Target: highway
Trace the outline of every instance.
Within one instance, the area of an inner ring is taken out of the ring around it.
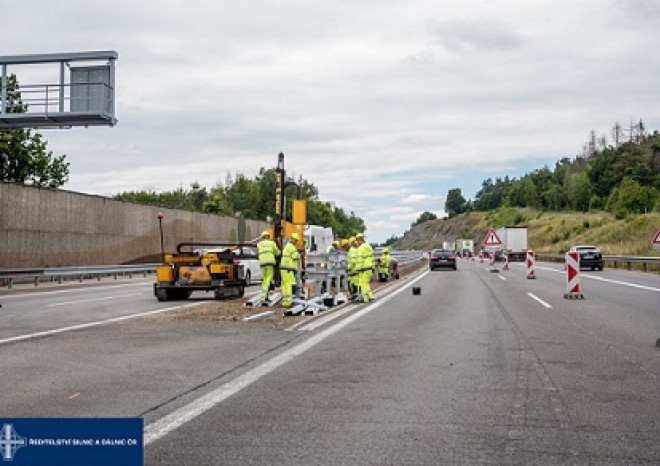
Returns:
[[[565,275],[558,264],[537,264],[536,280],[526,279],[526,270],[518,262],[496,274],[489,271],[488,264],[459,260],[458,271],[420,271],[378,292],[375,303],[343,307],[319,316],[293,329],[276,329],[255,323],[175,319],[170,316],[183,306],[197,306],[205,300],[159,303],[153,298],[150,279],[4,291],[0,296],[0,413],[7,417],[143,417],[145,421],[145,464],[586,464],[660,464],[660,349],[654,345],[660,334],[660,276],[618,270],[582,271],[583,300],[565,299]]]

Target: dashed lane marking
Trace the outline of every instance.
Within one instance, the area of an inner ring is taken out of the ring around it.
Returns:
[[[538,297],[533,294],[534,293],[528,292],[527,291],[527,295],[531,297],[533,299],[538,302],[545,307],[549,309],[552,309],[552,306]]]

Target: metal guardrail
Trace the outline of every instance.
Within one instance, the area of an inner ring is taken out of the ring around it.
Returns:
[[[116,279],[120,276],[131,276],[136,273],[145,276],[149,273],[154,273],[159,263],[151,263],[149,264],[123,265],[106,265],[75,267],[41,268],[9,269],[0,269],[0,288],[4,287],[11,289],[16,283],[33,283],[35,287],[44,282],[56,282],[60,284],[67,280],[77,280],[81,282],[86,278],[94,278],[99,282],[103,276],[110,276]],[[419,251],[392,251],[392,257],[398,260],[402,270],[407,269],[423,258],[423,253]],[[379,254],[374,255],[378,258]]]
[[[35,288],[42,282],[56,282],[59,284],[66,280],[76,279],[81,282],[86,278],[95,278],[100,281],[103,276],[112,276],[115,280],[120,276],[127,276],[131,277],[134,274],[141,274],[145,276],[149,273],[155,272],[156,268],[159,264],[137,264],[133,265],[108,265],[73,267],[47,268],[39,269],[0,269],[0,287],[6,287],[10,289],[17,283],[34,283]]]
[[[632,270],[632,264],[641,264],[641,268],[644,272],[648,272],[651,265],[653,269],[660,271],[660,257],[621,256],[613,255],[604,255],[603,259],[606,264],[611,264],[614,269],[619,268],[619,265],[624,266],[628,270]],[[564,263],[565,259],[565,255],[561,254],[536,254],[537,260],[560,263]]]

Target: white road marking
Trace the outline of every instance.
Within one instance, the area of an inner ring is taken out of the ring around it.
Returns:
[[[616,280],[608,279],[602,277],[586,274],[581,274],[582,277],[590,278],[596,280],[622,285],[631,287],[651,291],[660,292],[660,288],[656,288],[648,286],[640,285],[632,283],[620,281]]]
[[[153,280],[149,282],[145,281],[138,283],[115,285],[90,285],[84,286],[80,288],[76,288],[60,290],[49,291],[31,292],[26,293],[2,295],[2,300],[38,296],[42,296],[54,294],[78,292],[82,290],[86,290],[92,288],[100,288],[107,289],[127,287],[141,286],[145,286],[145,282],[153,287]]]
[[[117,296],[107,296],[109,297],[95,298],[88,299],[82,300],[70,301],[54,303],[49,304],[47,307],[51,307],[62,306],[70,304],[76,304],[80,303],[93,302],[117,299]],[[140,296],[144,293],[135,293],[133,294],[122,294],[121,297]]]
[[[361,317],[369,313],[405,290],[430,272],[426,271],[406,285],[368,306],[347,317],[343,320],[311,337],[298,345],[276,356],[242,375],[237,377],[205,395],[180,408],[145,427],[144,432],[144,442],[145,446],[161,438],[202,414],[220,403],[296,357],[304,353],[322,341],[346,327]]]
[[[56,329],[2,339],[0,339],[0,344],[10,343],[27,340],[35,338],[63,333],[69,331],[84,329],[128,320],[157,314],[173,310],[196,306],[203,304],[205,302],[198,302],[200,303],[195,303],[177,306],[161,309],[109,319],[64,327]]]
[[[499,274],[498,273],[498,277],[503,280],[506,281],[507,279],[503,276]]]
[[[527,292],[527,295],[538,302],[545,307],[549,309],[552,309],[552,306],[536,296],[530,292]]]

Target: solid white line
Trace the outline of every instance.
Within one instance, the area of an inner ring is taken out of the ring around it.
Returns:
[[[9,294],[1,296],[3,300],[15,298],[22,298],[27,297],[48,295],[52,294],[69,293],[91,289],[96,288],[100,288],[107,289],[127,287],[136,286],[145,286],[145,281],[138,283],[115,285],[95,285],[85,284],[81,287],[61,290],[48,291],[32,292],[16,294]],[[149,283],[153,284],[153,279]]]
[[[330,336],[336,333],[356,320],[369,313],[405,290],[411,285],[425,276],[428,270],[418,277],[394,292],[349,316],[345,319],[309,338],[298,345],[280,354],[242,375],[228,382],[209,393],[146,426],[144,430],[144,442],[145,446],[159,439],[197,417],[286,363],[307,351]]]
[[[660,292],[660,288],[656,288],[642,285],[635,284],[621,281],[609,279],[604,278],[587,274],[581,274],[583,277],[602,281],[631,287],[651,291]]]
[[[507,279],[503,276],[500,274],[498,274],[498,277],[503,280],[506,281]]]
[[[51,307],[62,306],[70,304],[75,304],[79,303],[92,302],[108,300],[117,299],[117,296],[107,296],[109,297],[96,298],[81,300],[63,302],[53,303],[48,305],[47,307]],[[121,295],[122,298],[132,296],[140,296],[144,293],[135,293],[133,294],[125,294]]]
[[[198,302],[200,303],[195,303],[177,306],[125,316],[81,324],[45,331],[8,338],[0,340],[0,344],[22,341],[45,336],[53,335],[66,332],[68,331],[77,330],[114,323],[157,314],[173,310],[196,306],[203,304],[205,302]]]
[[[538,302],[545,307],[549,309],[552,309],[552,306],[541,299],[530,292],[527,292],[527,295]]]

